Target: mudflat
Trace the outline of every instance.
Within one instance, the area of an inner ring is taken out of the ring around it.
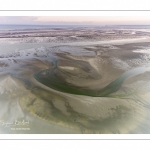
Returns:
[[[150,101],[150,95],[149,91],[150,85],[150,55],[149,51],[150,47],[149,37],[149,33],[136,32],[132,34],[133,30],[128,29],[128,35],[123,33],[127,30],[121,29],[113,29],[113,35],[110,31],[110,28],[103,29],[97,28],[87,28],[83,30],[82,28],[72,28],[54,28],[48,29],[48,28],[20,31],[12,31],[11,35],[9,30],[4,33],[0,32],[0,121],[0,133],[51,133],[128,133],[149,133],[150,119],[149,111]]]

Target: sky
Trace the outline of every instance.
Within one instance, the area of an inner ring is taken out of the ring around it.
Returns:
[[[146,16],[0,16],[0,24],[20,24],[37,25],[150,25],[150,17]]]

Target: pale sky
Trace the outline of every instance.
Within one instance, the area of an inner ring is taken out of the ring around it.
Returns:
[[[26,24],[33,25],[31,24],[44,25],[48,25],[52,24],[61,25],[61,24],[64,25],[71,24],[76,25],[150,25],[150,17],[146,16],[125,16],[44,16],[46,17],[42,16],[0,16],[0,24]]]

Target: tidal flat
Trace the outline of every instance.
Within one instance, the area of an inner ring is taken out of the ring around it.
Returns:
[[[133,28],[127,27],[122,28],[116,27],[102,27],[88,27],[84,28],[80,27],[51,28],[45,27],[39,29],[23,27],[25,29],[0,30],[0,134],[17,134],[21,133],[26,134],[36,134],[40,133],[47,134],[109,134],[118,133],[123,134],[127,133],[142,134],[150,134],[150,41],[150,33],[144,30],[143,34],[141,30],[142,27],[137,27],[133,35]],[[128,34],[123,33],[126,31]],[[139,28],[140,35],[138,31]]]

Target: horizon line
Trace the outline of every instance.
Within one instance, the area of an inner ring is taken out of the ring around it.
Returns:
[[[35,26],[33,25],[38,26],[44,26],[57,25],[62,26],[60,25],[64,26],[73,25],[79,26],[83,25],[90,26],[150,26],[150,24],[108,24],[104,25],[92,24],[0,24],[1,25],[31,25]]]

